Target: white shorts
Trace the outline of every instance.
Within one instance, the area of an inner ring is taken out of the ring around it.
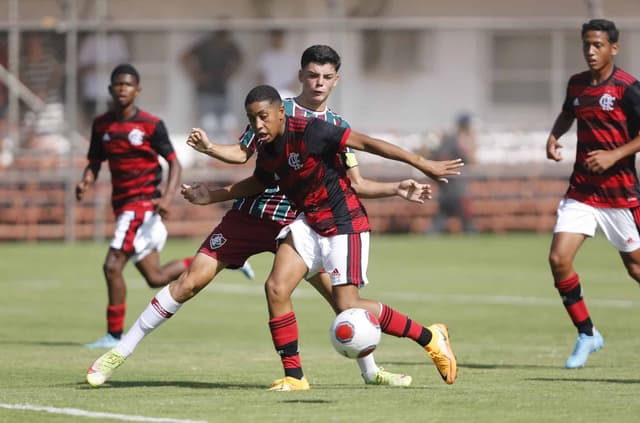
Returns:
[[[115,232],[111,241],[110,246],[115,249],[121,250],[130,255],[130,259],[135,263],[141,260],[153,251],[161,251],[163,248],[167,239],[168,233],[160,215],[151,211],[146,211],[141,214],[130,210],[126,210],[117,216]]]
[[[369,242],[369,232],[353,234],[343,234],[326,237],[318,234],[307,224],[304,214],[300,214],[293,223],[283,228],[277,236],[279,240],[285,239],[288,234],[292,234],[293,243],[296,250],[303,260],[308,268],[307,279],[322,270],[326,271],[329,275],[333,286],[350,284],[361,287],[368,283],[366,275],[368,264]]]
[[[631,252],[640,248],[640,235],[638,227],[639,222],[631,209],[619,208],[597,208],[572,199],[565,199],[561,201],[557,210],[557,220],[554,229],[554,233],[563,232],[578,233],[593,237],[598,226],[599,226],[611,244],[620,252]]]

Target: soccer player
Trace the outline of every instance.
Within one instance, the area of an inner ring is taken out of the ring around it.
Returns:
[[[226,214],[220,223],[203,242],[190,268],[176,282],[161,290],[115,348],[97,359],[90,368],[86,379],[93,386],[101,385],[133,352],[140,341],[149,333],[177,312],[181,305],[199,292],[225,268],[238,268],[252,255],[267,251],[275,253],[277,245],[276,237],[284,225],[292,222],[296,215],[287,198],[276,189],[268,189],[258,195],[239,199]],[[318,45],[307,48],[302,56],[299,77],[302,84],[302,92],[297,98],[285,100],[289,114],[314,116],[337,125],[347,125],[346,121],[327,108],[328,97],[339,78],[340,56],[329,46]],[[357,170],[357,163],[352,154],[343,159],[346,166],[350,166],[349,174],[358,188],[370,197],[397,195],[410,201],[421,203],[432,194],[429,186],[409,179],[396,183],[381,183],[363,179]],[[200,151],[230,163],[245,163],[256,150],[256,140],[253,132],[250,128],[235,146],[212,144],[203,130],[194,129],[189,137],[188,144]],[[371,353],[358,361],[365,383],[375,385],[408,386],[412,380],[410,376],[389,372],[377,366]],[[337,311],[331,295],[331,283],[326,273],[319,273],[308,280]]]
[[[96,181],[103,161],[108,161],[111,174],[113,210],[116,216],[116,227],[103,267],[108,290],[107,325],[108,334],[87,346],[89,348],[113,348],[122,336],[126,307],[126,286],[122,271],[129,260],[133,261],[151,288],[162,287],[179,276],[188,266],[192,258],[173,261],[161,266],[159,262],[159,253],[166,242],[167,232],[162,220],[168,213],[170,204],[178,188],[181,168],[162,120],[138,108],[134,101],[141,90],[139,72],[131,64],[121,64],[113,69],[109,89],[112,99],[112,110],[95,118],[93,123],[87,164],[81,180],[76,187],[76,198],[81,201],[86,192]],[[168,182],[163,192],[159,190],[162,174],[158,156],[162,156],[169,163]]]
[[[255,171],[252,176],[232,185],[215,190],[202,185],[194,186],[183,185],[182,194],[193,203],[207,204],[248,196],[277,185],[300,213],[294,222],[282,229],[278,237],[280,243],[265,287],[270,318],[269,323],[274,345],[284,367],[284,378],[275,380],[270,389],[276,391],[307,390],[310,386],[303,373],[298,348],[298,328],[290,295],[302,278],[325,268],[331,279],[332,287],[331,295],[338,311],[354,307],[366,309],[377,317],[384,333],[412,339],[424,348],[435,364],[446,384],[454,383],[457,372],[457,362],[450,346],[448,330],[444,324],[438,323],[425,327],[385,304],[359,297],[358,289],[368,283],[366,275],[370,229],[367,214],[350,182],[339,156],[349,148],[364,151],[409,164],[437,181],[447,182],[446,176],[459,175],[458,168],[464,164],[458,159],[439,162],[431,161],[394,145],[319,119],[287,116],[278,92],[272,86],[260,85],[251,90],[245,99],[245,109],[252,128],[256,135],[258,154]]]
[[[635,168],[635,155],[640,149],[638,130],[640,123],[640,85],[635,78],[613,64],[619,49],[618,40],[619,33],[614,23],[603,19],[594,19],[582,25],[582,47],[588,70],[574,75],[569,79],[565,101],[548,138],[546,147],[548,159],[562,161],[559,138],[568,131],[575,119],[578,123],[576,156],[568,190],[559,205],[549,257],[549,262],[555,285],[562,299],[565,308],[578,332],[578,338],[573,352],[566,361],[566,368],[578,368],[584,366],[590,354],[602,348],[604,344],[603,337],[595,328],[583,298],[580,280],[573,263],[579,249],[588,237],[593,237],[598,225],[611,244],[617,249],[630,276],[640,283],[640,210],[638,200],[638,180]]]

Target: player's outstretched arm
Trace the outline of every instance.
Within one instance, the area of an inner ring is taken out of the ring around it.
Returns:
[[[254,176],[250,176],[239,182],[220,188],[214,188],[208,187],[205,183],[197,182],[190,184],[182,184],[181,189],[181,193],[185,199],[193,204],[202,205],[217,203],[258,194],[264,191],[266,187]]]
[[[208,137],[205,131],[200,128],[192,128],[186,143],[195,150],[227,163],[232,164],[243,164],[247,162],[250,156],[249,152],[239,143],[231,145],[222,145],[213,143]]]
[[[562,147],[558,139],[570,129],[574,119],[573,115],[567,111],[562,111],[555,120],[552,130],[548,137],[546,146],[547,158],[556,161],[562,161],[562,156],[560,150]]]
[[[423,172],[427,176],[437,181],[447,183],[448,181],[447,176],[456,176],[460,175],[459,167],[465,166],[462,159],[458,159],[437,161],[429,160],[421,156],[403,149],[393,144],[379,139],[375,139],[365,134],[354,131],[351,131],[346,141],[346,145],[354,149],[368,152],[389,159],[404,162]]]
[[[351,181],[351,185],[360,198],[382,198],[386,197],[397,196],[411,202],[422,203],[426,200],[432,198],[431,193],[431,186],[428,184],[422,184],[412,179],[408,179],[397,182],[381,182],[367,179],[362,177],[357,166],[348,169],[347,173]]]

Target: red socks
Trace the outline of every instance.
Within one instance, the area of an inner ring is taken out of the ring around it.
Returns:
[[[585,333],[589,335],[593,335],[593,327],[588,310],[582,296],[582,290],[578,274],[576,273],[564,280],[555,282],[555,286],[560,294],[565,308],[573,323],[578,329],[579,333]]]
[[[107,308],[107,318],[108,332],[116,338],[120,338],[123,332],[126,308],[126,304],[124,303],[122,304],[113,306],[109,305]]]
[[[299,356],[298,341],[298,327],[294,311],[284,315],[269,320],[269,326],[272,336],[273,343],[276,350],[280,356],[284,368],[285,376],[290,376],[302,380],[303,374],[301,367],[301,361]]]
[[[411,339],[423,346],[427,345],[431,339],[431,332],[425,328],[420,324],[410,319],[405,315],[391,308],[384,304],[382,304],[382,309],[379,320],[381,328],[383,332],[398,337],[406,337]]]

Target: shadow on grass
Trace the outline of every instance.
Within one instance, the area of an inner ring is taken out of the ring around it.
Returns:
[[[561,368],[557,366],[547,365],[515,364],[503,363],[498,364],[482,363],[462,363],[458,362],[458,368],[481,369],[528,369],[526,368],[534,369],[538,369],[549,368],[547,369]],[[381,363],[385,368],[388,366],[418,366],[432,363],[428,358],[423,361],[418,361],[414,362],[404,361],[400,362],[386,361]],[[390,367],[389,370],[394,371]]]
[[[458,363],[458,367],[462,368],[477,369],[541,369],[545,368],[549,369],[560,368],[559,366],[549,365],[520,364],[515,364],[503,363],[499,364],[473,363]]]
[[[144,387],[148,388],[159,387],[170,387],[194,389],[266,389],[264,384],[235,383],[213,382],[179,381],[110,381],[96,389],[83,382],[76,383],[77,388],[85,390],[119,388],[137,388]]]
[[[640,384],[640,379],[614,379],[606,378],[608,379],[600,378],[527,378],[526,380],[532,381],[549,382],[566,382],[599,383],[624,384]]]
[[[287,400],[281,401],[281,403],[290,404],[300,403],[303,404],[325,404],[334,402],[335,401],[331,401],[316,399],[311,399],[307,400]]]
[[[84,346],[85,344],[83,343],[67,341],[28,341],[6,340],[0,340],[0,345],[27,345],[50,346]]]
[[[192,389],[236,389],[240,390],[253,389],[261,390],[267,392],[267,387],[263,384],[237,383],[213,382],[179,381],[138,381],[110,381],[99,387],[91,387],[85,382],[79,382],[75,383],[75,388],[81,390],[99,390],[110,389],[143,388],[168,387]],[[362,384],[344,385],[328,385],[313,385],[314,388],[319,387],[323,390],[339,390],[352,389],[360,391],[364,389],[380,389],[380,387],[373,387]],[[309,399],[307,400],[286,400],[282,402],[303,403],[327,403],[332,401],[316,399]],[[426,386],[412,386],[411,389],[430,389]],[[312,390],[306,392],[314,392]]]

